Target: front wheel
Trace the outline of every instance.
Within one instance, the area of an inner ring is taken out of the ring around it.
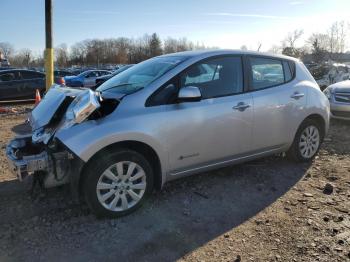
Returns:
[[[91,164],[83,183],[85,199],[92,212],[99,217],[117,217],[129,214],[141,206],[150,194],[153,188],[153,171],[150,164],[145,157],[137,152],[129,150],[119,150],[94,160]]]
[[[301,125],[298,130],[294,139],[293,143],[287,153],[287,155],[289,158],[298,162],[307,162],[313,159],[316,155],[319,150],[321,144],[323,140],[324,135],[320,126],[318,122],[311,119],[306,119]]]

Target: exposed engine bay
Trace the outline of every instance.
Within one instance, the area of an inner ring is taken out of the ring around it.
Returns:
[[[7,145],[6,151],[9,164],[12,170],[17,176],[19,180],[23,180],[27,176],[40,172],[43,176],[43,184],[45,188],[49,188],[68,183],[71,181],[71,176],[72,172],[78,172],[84,163],[80,158],[75,155],[60,141],[55,136],[56,132],[62,129],[67,129],[74,125],[87,121],[93,121],[103,117],[113,112],[118,105],[123,96],[109,93],[104,94],[88,89],[74,89],[65,87],[53,86],[48,92],[40,103],[34,108],[26,122],[13,128],[16,137]]]

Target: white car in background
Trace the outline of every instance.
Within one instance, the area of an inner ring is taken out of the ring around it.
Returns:
[[[327,87],[324,91],[325,95],[326,95],[330,102],[331,116],[333,118],[345,120],[350,120],[350,80],[346,80],[348,81],[344,81],[333,84]]]

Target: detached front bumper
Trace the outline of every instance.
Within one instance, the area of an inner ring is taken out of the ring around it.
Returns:
[[[69,183],[72,170],[72,166],[76,159],[76,157],[67,150],[59,147],[59,149],[51,150],[46,146],[42,145],[33,144],[30,137],[18,137],[10,141],[6,148],[6,154],[9,166],[11,170],[21,182],[28,176],[40,171],[45,172],[44,185],[47,188]]]
[[[48,153],[44,151],[38,154],[26,155],[23,154],[24,149],[27,145],[28,141],[30,137],[27,138],[20,138],[14,139],[10,141],[6,148],[6,154],[8,162],[10,169],[17,177],[21,181],[26,177],[33,174],[35,172],[40,171],[44,171],[48,169],[49,161]]]

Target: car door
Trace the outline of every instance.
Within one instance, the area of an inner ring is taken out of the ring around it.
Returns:
[[[291,139],[291,133],[297,125],[303,109],[306,104],[306,91],[304,86],[296,85],[297,81],[294,79],[295,69],[294,62],[282,59],[254,56],[250,56],[248,60],[249,87],[252,92],[254,107],[254,120],[252,146],[253,150],[257,152],[267,151],[281,148],[289,144]]]
[[[155,97],[155,101],[164,99],[164,97],[171,97],[166,94],[166,90],[178,85],[178,89],[190,86],[197,86],[200,90],[203,98],[198,102],[177,102],[166,99],[170,104],[166,105],[164,110],[168,120],[167,127],[167,133],[165,143],[169,153],[169,162],[171,173],[179,175],[184,172],[199,168],[229,161],[237,157],[245,156],[250,150],[252,126],[252,94],[243,92],[242,58],[238,56],[230,56],[210,59],[196,64],[190,67],[182,73],[169,84]],[[204,67],[211,70],[202,70]]]
[[[16,72],[2,72],[0,75],[0,101],[5,100],[12,100],[19,96],[18,87],[18,82],[16,78]]]
[[[84,83],[84,87],[88,87],[89,88],[94,86],[95,85],[95,81],[98,75],[98,72],[97,71],[93,71],[91,72],[85,76]]]
[[[39,72],[37,72],[22,70],[24,71],[20,71],[20,73],[22,80],[23,85],[21,92],[23,97],[27,99],[35,99],[35,95],[37,88],[41,93],[45,90],[45,85],[44,81],[45,75]]]

